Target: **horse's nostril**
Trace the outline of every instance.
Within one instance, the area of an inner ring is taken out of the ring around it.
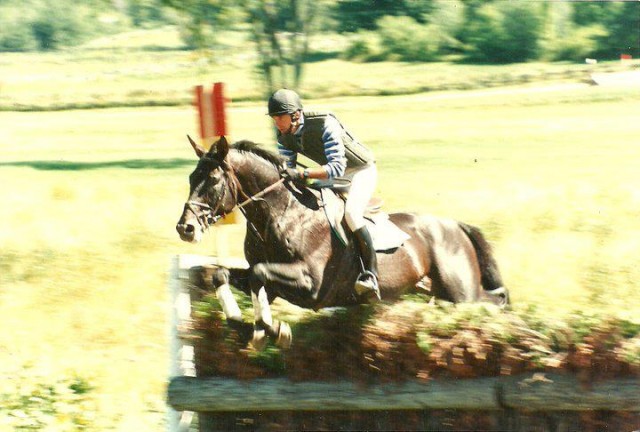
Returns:
[[[186,235],[184,234],[190,235],[194,233],[195,231],[195,227],[191,224],[177,224],[176,227],[177,232],[182,235]]]

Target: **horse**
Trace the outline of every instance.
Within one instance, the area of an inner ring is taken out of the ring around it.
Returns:
[[[187,136],[199,160],[195,169],[189,176],[190,192],[176,229],[182,241],[197,243],[209,227],[237,207],[241,207],[247,222],[244,251],[249,268],[215,267],[211,275],[211,280],[229,325],[245,335],[258,350],[265,346],[268,337],[274,338],[277,345],[287,347],[292,341],[290,325],[272,318],[270,303],[278,297],[300,307],[316,310],[324,308],[355,305],[363,302],[354,292],[354,284],[360,272],[359,257],[354,240],[345,244],[337,239],[323,210],[318,191],[280,178],[284,162],[281,156],[245,139],[230,145],[223,136],[207,151]],[[434,297],[456,303],[486,301],[503,306],[510,302],[489,243],[478,228],[455,220],[407,213],[391,213],[388,218],[409,237],[402,245],[394,249],[377,253],[379,268],[379,286],[382,301],[395,301],[404,293],[427,289]],[[243,322],[240,310],[230,290],[230,285],[251,296],[255,320],[253,324]]]

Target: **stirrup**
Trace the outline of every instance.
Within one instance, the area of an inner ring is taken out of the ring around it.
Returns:
[[[360,274],[355,283],[355,290],[357,295],[363,297],[371,298],[374,294],[377,300],[381,300],[380,292],[376,275],[370,271],[365,271]]]
[[[492,290],[486,290],[485,293],[489,296],[495,298],[497,302],[496,304],[502,308],[508,307],[510,303],[510,299],[508,290],[504,287],[500,287]]]

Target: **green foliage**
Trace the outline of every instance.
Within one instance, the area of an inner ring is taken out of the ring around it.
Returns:
[[[479,8],[473,21],[467,21],[467,27],[465,31],[467,60],[494,63],[503,63],[522,62],[538,58],[538,44],[541,36],[542,24],[540,13],[535,3],[500,2],[498,3],[489,3]]]
[[[586,26],[606,22],[607,17],[610,13],[610,2],[572,2],[572,21],[579,26],[586,25]]]
[[[189,48],[196,49],[203,49],[215,47],[217,41],[216,37],[219,32],[228,28],[237,21],[242,12],[241,8],[233,2],[222,0],[160,0],[163,4],[172,8],[179,12],[182,20],[180,27],[182,39]]]
[[[640,26],[640,2],[572,2],[572,22],[579,27],[591,27],[598,26],[605,30],[596,36],[595,40],[596,44],[593,56],[606,59],[618,58],[620,54],[631,54],[635,57],[640,56],[639,30]]]
[[[464,24],[464,16],[465,4],[460,0],[435,0],[433,12],[428,16],[428,22],[432,28],[432,32],[436,34],[440,41],[440,54],[445,54],[449,52],[458,52],[463,48],[458,36]]]
[[[445,52],[452,52],[460,49],[460,44],[455,35],[462,24],[462,17],[463,4],[458,1],[442,1],[438,0],[424,6],[420,14],[411,14],[407,9],[390,10],[375,22],[375,31],[358,31],[357,35],[353,37],[341,57],[346,59],[366,62],[377,61],[420,61],[427,62],[436,60]]]
[[[0,5],[0,51],[18,52],[35,50],[37,47],[37,41],[27,21],[28,15],[16,8],[6,5]]]
[[[0,376],[0,429],[7,427],[13,430],[44,430],[69,431],[92,430],[96,414],[96,410],[91,395],[93,388],[87,380],[77,375],[67,376],[56,379],[42,377],[34,374],[30,367],[24,367],[17,371]]]
[[[454,46],[456,41],[451,37],[447,37],[447,33],[440,27],[434,24],[422,24],[407,16],[384,16],[377,24],[378,28],[377,32],[359,32],[351,41],[342,56],[346,59],[365,62],[378,61],[394,61],[427,62],[437,60],[443,45]]]
[[[610,7],[610,13],[608,16],[608,20],[604,25],[608,31],[608,35],[599,38],[599,55],[604,58],[617,58],[622,54],[630,54],[635,57],[640,57],[640,1],[631,2],[613,3]]]
[[[336,4],[333,10],[333,16],[340,32],[356,32],[362,30],[373,30],[377,28],[377,23],[381,18],[389,16],[404,16],[412,18],[419,22],[424,23],[427,17],[433,9],[433,0],[423,0],[419,1],[407,0],[339,0]]]
[[[341,53],[341,57],[347,60],[358,62],[366,62],[379,61],[383,60],[382,50],[380,42],[380,39],[376,33],[372,32],[359,31],[357,34],[351,37],[346,49]]]
[[[575,28],[564,35],[548,43],[546,47],[545,57],[553,61],[571,61],[575,62],[582,61],[586,58],[596,55],[598,44],[598,39],[606,36],[607,32],[601,25],[593,25],[591,26]]]
[[[0,51],[27,51],[36,50],[49,51],[81,44],[92,36],[118,28],[117,19],[112,16],[113,21],[99,19],[103,10],[93,2],[81,4],[70,1],[32,0],[28,2],[28,8],[10,3],[0,6]]]
[[[128,0],[126,12],[135,27],[150,28],[172,23],[174,18],[168,12],[168,8],[164,7],[162,0]]]
[[[441,45],[440,35],[435,26],[429,25],[424,25],[409,17],[403,16],[397,17],[387,16],[378,21],[378,32],[385,60],[418,61],[432,61],[436,59]]]

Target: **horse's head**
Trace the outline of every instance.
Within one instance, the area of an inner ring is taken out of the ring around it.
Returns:
[[[211,148],[208,152],[202,147],[196,143],[188,136],[189,141],[199,159],[197,166],[189,177],[190,188],[189,197],[184,206],[183,212],[176,226],[177,231],[183,241],[196,243],[200,241],[205,230],[223,216],[231,211],[236,204],[236,191],[230,176],[231,169],[228,161],[229,145],[225,137],[221,137]]]

